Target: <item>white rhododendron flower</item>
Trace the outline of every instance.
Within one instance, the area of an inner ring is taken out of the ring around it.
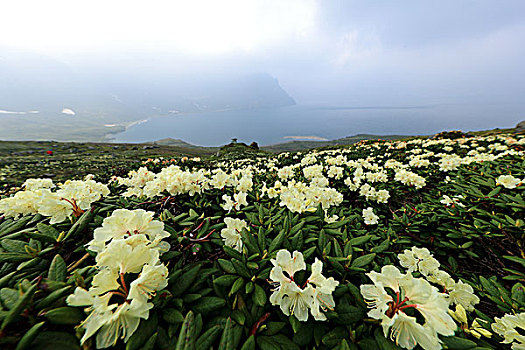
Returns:
[[[447,206],[447,207],[453,205],[457,205],[461,207],[465,207],[465,205],[460,202],[460,199],[463,199],[463,196],[459,195],[455,196],[452,198],[446,195],[443,195],[443,199],[439,202],[441,203]]]
[[[250,176],[243,176],[238,182],[236,189],[239,193],[244,193],[249,191],[252,189],[253,185],[252,177]]]
[[[224,244],[240,252],[242,252],[243,243],[241,238],[241,234],[242,229],[249,229],[246,222],[244,220],[231,218],[228,217],[224,219],[224,223],[226,224],[226,228],[222,229],[220,234],[224,241]]]
[[[469,328],[468,320],[465,308],[461,305],[459,303],[456,307],[455,311],[449,310],[449,314],[459,323],[460,327],[464,332],[469,334],[473,336],[479,340],[482,336],[489,338],[492,336],[492,333],[484,328],[480,323],[488,323],[487,321],[476,318],[472,323],[472,324]]]
[[[413,186],[417,189],[419,189],[425,186],[426,184],[426,180],[422,177],[417,174],[403,169],[399,169],[396,173],[394,179],[406,185]]]
[[[226,186],[228,181],[230,178],[230,176],[222,170],[218,168],[218,170],[212,177],[210,181],[210,185],[214,188],[218,189],[222,189]]]
[[[460,305],[468,311],[474,311],[474,305],[478,304],[480,300],[474,293],[472,286],[463,282],[460,280],[448,289],[448,294],[450,303],[453,304]]]
[[[461,281],[455,282],[448,273],[439,269],[440,265],[439,261],[435,259],[427,248],[412,247],[409,251],[407,248],[404,252],[398,255],[401,266],[405,267],[409,273],[416,272],[420,272],[429,282],[437,284],[444,287],[444,291],[449,299],[449,303],[460,305],[469,311],[474,310],[474,306],[481,300],[474,293],[473,289],[470,285],[466,284]]]
[[[507,344],[512,344],[511,348],[514,350],[521,350],[525,349],[525,312],[523,312],[518,314],[514,315],[507,314],[501,318],[496,317],[495,320],[496,322],[491,325],[492,330],[499,335],[504,338],[502,343]]]
[[[231,196],[225,194],[222,196],[222,200],[226,203],[221,204],[221,207],[225,210],[229,212],[234,208],[234,204],[235,204],[232,199]]]
[[[68,180],[58,187],[61,187],[56,192],[59,196],[73,203],[81,209],[84,210],[90,209],[92,203],[109,194],[110,192],[107,186],[92,180],[80,181],[82,180]]]
[[[413,278],[411,273],[403,274],[391,264],[382,268],[381,273],[371,272],[367,274],[374,283],[361,285],[361,293],[372,309],[368,314],[372,318],[380,320],[386,337],[390,336],[399,345],[404,348],[411,349],[418,345],[425,349],[441,349],[438,334],[449,336],[453,335],[456,328],[456,324],[448,313],[449,304],[444,294],[439,293],[438,289],[422,278]],[[417,318],[405,313],[409,310],[419,314],[425,320],[424,324],[417,323]],[[394,296],[388,293],[386,289],[390,290]]]
[[[341,179],[343,175],[344,168],[336,166],[332,166],[328,168],[327,176],[330,178]]]
[[[340,216],[336,215],[329,216],[326,212],[325,215],[324,221],[328,223],[333,223],[338,222],[336,221],[340,218],[338,217]]]
[[[161,290],[167,286],[167,282],[168,270],[166,266],[162,264],[158,265],[151,265],[148,264],[144,265],[140,274],[137,279],[131,282],[128,297],[134,300],[141,300],[145,302],[153,296],[157,290]]]
[[[315,320],[326,320],[326,317],[322,311],[333,310],[335,303],[332,296],[332,293],[339,283],[332,278],[327,278],[321,275],[322,268],[322,264],[317,258],[312,267],[312,273],[309,279],[301,286],[297,285],[293,278],[296,272],[306,269],[306,265],[302,253],[294,251],[292,256],[289,251],[283,249],[277,252],[276,259],[270,260],[274,266],[270,273],[270,278],[275,288],[270,298],[271,305],[279,305],[283,313],[288,316],[293,315],[300,321],[307,321],[308,317],[310,311]]]
[[[119,338],[123,339],[125,343],[136,330],[141,320],[149,318],[149,310],[153,308],[153,304],[148,301],[156,295],[157,291],[166,287],[168,283],[168,268],[159,261],[160,251],[158,247],[162,239],[170,235],[163,230],[164,224],[153,219],[153,213],[142,210],[131,210],[121,209],[113,212],[111,216],[105,219],[102,226],[95,231],[95,238],[89,245],[97,254],[95,259],[98,270],[93,278],[91,286],[88,290],[79,287],[65,300],[69,306],[84,306],[88,317],[79,325],[86,330],[81,340],[82,345],[88,339],[96,334],[96,348],[104,348],[115,346]],[[136,278],[129,283],[129,279]]]
[[[158,220],[153,219],[154,213],[140,209],[134,210],[118,209],[112,212],[110,217],[105,218],[101,227],[94,230],[94,239],[88,245],[88,249],[98,252],[104,248],[106,243],[113,239],[120,239],[139,234],[144,234],[153,245],[157,245],[161,240],[170,236],[168,232],[164,231],[164,223]]]
[[[277,174],[279,178],[283,181],[284,181],[294,176],[294,168],[290,166],[286,166],[278,170]]]
[[[25,181],[22,185],[23,188],[27,191],[34,191],[42,189],[50,189],[56,187],[52,180],[53,179],[40,179],[30,178]]]
[[[235,193],[233,197],[234,197],[234,201],[236,204],[235,206],[236,210],[241,209],[239,208],[243,205],[246,206],[248,205],[247,198],[247,193],[245,192],[237,192],[239,193]]]
[[[320,187],[314,184],[307,185],[301,182],[289,182],[288,186],[282,186],[280,190],[280,206],[286,206],[290,211],[299,213],[315,211],[320,204],[324,210],[332,206],[339,205],[343,200],[342,194],[332,188],[324,187]]]
[[[379,217],[373,213],[373,208],[370,207],[366,209],[363,209],[362,214],[364,221],[366,225],[373,225],[378,223],[378,221]]]
[[[14,196],[6,198],[0,200],[0,212],[9,217],[19,218],[19,216],[38,213],[44,216],[50,217],[50,223],[52,224],[61,222],[73,216],[79,217],[84,211],[90,209],[92,203],[109,194],[109,190],[106,185],[90,180],[83,181],[79,180],[69,180],[59,186],[59,189],[54,192],[50,190],[56,186],[47,179],[29,179],[24,184],[26,190],[17,192]]]
[[[38,213],[38,207],[39,199],[43,196],[43,192],[48,190],[42,189],[44,190],[32,191],[21,191],[17,192],[14,196],[5,198],[0,200],[0,212],[4,214],[7,217],[12,217],[17,220],[21,216]]]
[[[128,178],[115,177],[115,179],[120,185],[124,185],[128,187],[127,191],[125,191],[122,195],[126,197],[134,196],[139,197],[144,195],[143,189],[146,184],[154,179],[155,175],[154,173],[150,171],[145,167],[142,167],[137,170],[133,170],[128,173]]]
[[[120,274],[129,273],[139,273],[145,264],[155,265],[159,260],[159,252],[144,244],[133,245],[137,240],[138,235],[125,239],[117,239],[110,242],[103,251],[97,254],[96,258],[97,266],[106,266],[112,269],[116,269]],[[136,241],[131,244],[132,239]]]
[[[310,306],[312,314],[316,320],[326,320],[326,316],[320,311],[333,310],[335,305],[332,294],[335,289],[340,283],[332,277],[327,278],[322,275],[322,262],[316,258],[314,263],[312,265],[312,273],[307,281],[308,285],[313,285],[314,295],[312,306]]]
[[[221,197],[225,203],[221,204],[221,207],[225,210],[229,212],[233,209],[238,210],[240,209],[242,205],[246,206],[248,205],[247,198],[247,193],[243,192],[238,192],[240,193],[235,193],[233,196],[233,201],[231,196],[225,194]]]
[[[428,249],[424,248],[412,247],[412,250],[406,250],[401,254],[397,255],[400,261],[401,266],[405,267],[409,272],[420,271],[423,275],[427,275],[431,274],[436,273],[441,264],[433,257]]]
[[[497,185],[501,185],[506,188],[509,189],[513,189],[520,185],[523,181],[518,178],[516,178],[511,175],[501,175],[497,178],[496,183]]]
[[[50,217],[50,224],[58,223],[62,222],[73,215],[76,203],[63,200],[61,196],[55,192],[51,192],[50,190],[43,190],[39,193],[41,194],[37,202],[38,213],[44,216]],[[80,214],[80,210],[78,213]]]

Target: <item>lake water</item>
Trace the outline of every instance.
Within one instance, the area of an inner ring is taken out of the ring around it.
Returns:
[[[251,110],[198,113],[164,116],[152,118],[142,123],[134,125],[124,132],[113,136],[116,142],[147,142],[169,137],[182,140],[196,145],[209,146],[224,145],[234,138],[241,142],[251,143],[255,141],[262,145],[266,145],[291,141],[285,136],[313,136],[329,139],[334,139],[361,133],[376,134],[426,135],[445,130],[478,130],[499,127],[513,127],[518,120],[499,106],[492,111],[488,108],[445,105],[437,106],[392,108],[388,107],[324,107],[295,105],[297,106]],[[492,114],[494,118],[487,118]]]

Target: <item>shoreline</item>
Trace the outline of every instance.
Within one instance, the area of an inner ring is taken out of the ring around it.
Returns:
[[[150,118],[147,119],[144,119],[133,121],[134,122],[115,124],[105,124],[104,127],[112,128],[112,130],[108,130],[103,136],[102,138],[103,142],[110,142],[116,139],[112,136],[126,131],[133,126],[142,124],[143,123],[147,122],[152,119]]]

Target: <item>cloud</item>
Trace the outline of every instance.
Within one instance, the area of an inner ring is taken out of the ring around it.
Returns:
[[[473,104],[505,104],[515,106],[513,114],[525,113],[522,97],[525,87],[525,43],[525,2],[521,0],[494,1],[490,0],[395,1],[253,0],[140,1],[124,0],[77,2],[62,0],[35,1],[19,0],[4,5],[0,29],[3,33],[0,43],[42,52],[59,57],[74,66],[102,69],[127,75],[139,76],[147,72],[183,74],[196,79],[207,74],[232,74],[246,72],[267,72],[278,78],[282,86],[300,103],[360,105],[416,105],[468,101]]]
[[[181,52],[185,54],[220,54],[230,52],[252,52],[293,40],[304,40],[314,27],[317,4],[311,0],[289,0],[274,2],[259,0],[197,0],[187,1],[153,0],[148,2],[133,0],[97,0],[85,1],[53,0],[19,0],[3,4],[0,31],[9,34],[2,36],[0,44],[38,50],[46,53],[83,52],[125,50],[159,51]]]

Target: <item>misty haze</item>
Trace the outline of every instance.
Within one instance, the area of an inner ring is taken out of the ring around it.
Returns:
[[[525,117],[524,93],[525,19],[523,2],[513,1],[497,4],[491,1],[423,3],[410,1],[397,3],[287,1],[268,7],[259,2],[213,4],[203,3],[214,15],[200,9],[198,5],[156,5],[137,7],[121,3],[128,12],[119,18],[120,8],[117,2],[100,12],[95,5],[77,7],[53,1],[34,5],[35,13],[26,14],[22,3],[9,5],[1,24],[0,57],[0,140],[103,141],[142,142],[168,138],[180,139],[198,145],[215,146],[227,143],[232,137],[265,145],[299,139],[334,139],[361,133],[426,135],[451,129],[476,130],[514,126]],[[22,24],[20,16],[26,16],[31,25]],[[68,13],[84,13],[80,16],[64,16]],[[39,8],[45,16],[35,15]]]

